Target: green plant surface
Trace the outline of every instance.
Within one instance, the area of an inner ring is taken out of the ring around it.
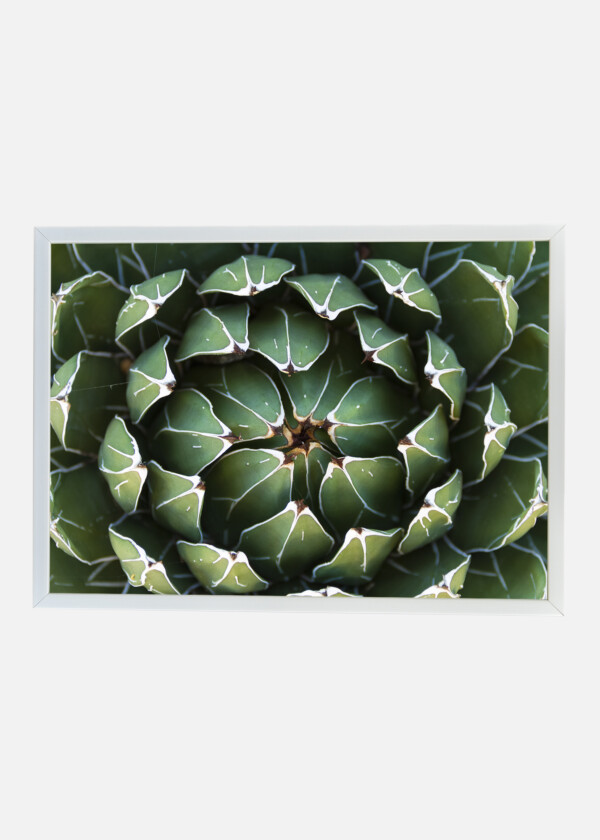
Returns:
[[[549,250],[544,242],[362,243],[330,243],[52,245],[50,587],[52,592],[331,597],[492,598],[546,598]]]

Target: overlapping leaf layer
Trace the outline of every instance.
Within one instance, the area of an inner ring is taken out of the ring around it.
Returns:
[[[548,353],[548,242],[396,243],[54,245],[52,255],[51,534],[51,591],[452,598],[542,598],[546,596]]]

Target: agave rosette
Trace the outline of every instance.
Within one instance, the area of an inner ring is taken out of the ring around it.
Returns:
[[[237,244],[52,246],[53,286],[51,424],[51,587],[52,591],[342,596],[542,598],[546,592],[548,341],[548,243]]]

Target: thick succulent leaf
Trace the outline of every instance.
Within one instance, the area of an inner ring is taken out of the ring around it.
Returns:
[[[114,327],[117,316],[128,295],[128,290],[120,286],[109,276],[101,272],[85,275],[62,285],[52,297],[52,349],[54,356],[63,363],[81,350],[106,351],[113,349],[114,343]]]
[[[75,257],[71,244],[52,243],[51,248],[51,291],[53,295],[58,291],[61,285],[69,283],[87,273],[90,273],[91,269],[84,269]]]
[[[176,385],[176,379],[171,369],[167,352],[167,346],[170,340],[170,336],[165,336],[141,354],[131,366],[129,372],[126,396],[132,422],[139,423],[151,407],[164,398],[171,395]]]
[[[75,594],[123,594],[130,591],[128,581],[117,558],[90,565],[79,561],[58,548],[51,539],[50,544],[50,562],[49,589],[50,593]]]
[[[512,438],[504,458],[522,460],[540,460],[545,474],[548,474],[548,423],[538,425],[534,428]]]
[[[196,288],[192,281],[188,271],[184,269],[165,273],[157,277],[151,278],[130,288],[130,295],[121,310],[116,321],[115,338],[117,344],[134,357],[164,334],[179,335],[182,327],[194,304]]]
[[[237,260],[214,271],[199,287],[199,293],[220,292],[238,296],[251,296],[270,288],[279,283],[282,277],[294,270],[294,264],[284,259],[264,257],[255,255],[242,256]]]
[[[150,518],[141,514],[127,515],[111,525],[109,529],[110,542],[132,587],[143,587],[149,591],[161,594],[183,594],[196,586],[196,581],[179,557],[175,547],[175,537],[155,524]]]
[[[516,333],[512,345],[501,357],[494,366],[489,378],[500,387],[511,412],[511,419],[516,425],[519,431],[536,425],[548,419],[548,332],[540,327],[528,324]]]
[[[491,366],[497,358],[512,342],[517,321],[517,305],[512,295],[514,277],[501,275],[495,268],[468,260],[461,260],[451,272],[433,283],[442,313],[441,335],[453,348],[470,378],[478,377]]]
[[[326,350],[329,343],[329,334],[324,323],[309,313],[292,305],[274,306],[262,309],[249,325],[250,348],[265,357],[281,371],[290,374],[295,372],[308,370]]]
[[[326,428],[331,438],[341,452],[345,455],[372,457],[380,455],[395,454],[398,440],[411,426],[414,420],[417,410],[411,397],[393,386],[384,376],[368,376],[352,383],[337,405],[326,417]]]
[[[152,427],[150,437],[150,446],[153,457],[166,468],[182,474],[198,474],[227,450],[237,438],[233,437],[229,428],[216,417],[210,400],[194,389],[189,388],[176,391],[170,396]]]
[[[261,591],[268,587],[268,582],[259,576],[250,565],[247,556],[242,552],[233,552],[205,543],[193,543],[180,540],[177,544],[178,552],[196,579],[211,592],[219,594],[248,594]]]
[[[50,515],[50,535],[60,549],[83,563],[94,564],[113,559],[115,555],[108,538],[107,530],[110,523],[122,513],[114,503],[107,486],[95,464],[88,464],[65,471],[56,471],[51,474]]]
[[[378,304],[380,313],[386,322],[394,328],[413,337],[420,337],[426,329],[434,329],[440,321],[440,309],[436,296],[425,282],[416,268],[409,268],[391,259],[371,259],[363,261],[364,267],[375,276],[371,278],[362,274],[359,283],[364,292]]]
[[[469,244],[464,253],[466,258],[488,266],[494,266],[503,276],[512,275],[517,285],[525,276],[530,268],[536,248],[534,241],[499,241],[497,242],[474,242]]]
[[[245,361],[221,366],[198,366],[191,369],[186,378],[186,383],[194,386],[210,399],[216,414],[224,422],[234,435],[245,441],[271,438],[279,433],[284,420],[284,411],[280,394],[271,376],[266,372],[252,364]]]
[[[516,429],[516,425],[510,421],[511,413],[499,388],[493,384],[473,390],[465,403],[462,417],[453,434],[451,441],[452,459],[462,469],[466,482],[482,481],[499,464]]]
[[[290,578],[300,574],[327,555],[334,547],[334,540],[324,529],[309,507],[299,501],[292,501],[279,513],[267,520],[244,530],[240,537],[239,548],[249,557],[253,567],[262,576],[272,581]]]
[[[427,251],[432,243],[422,242],[375,242],[359,244],[359,254],[362,261],[376,261],[386,262],[390,259],[410,268],[417,268],[423,274],[423,267],[426,262]]]
[[[429,410],[433,409],[438,403],[444,406],[447,417],[452,421],[457,421],[460,417],[467,387],[467,375],[465,369],[461,365],[452,347],[431,331],[426,332],[426,360],[424,366],[424,379],[421,395],[422,404]]]
[[[66,451],[63,447],[52,426],[50,429],[50,467],[51,471],[69,469],[83,464],[89,462],[92,456],[85,456],[79,453]]]
[[[150,270],[149,276],[156,276],[185,266],[195,279],[202,280],[218,268],[237,259],[247,251],[241,243],[195,243],[150,243],[136,244],[135,248],[139,256]]]
[[[319,493],[321,485],[331,460],[331,456],[318,441],[312,441],[307,445],[288,451],[288,457],[293,459],[294,468],[293,475],[293,497],[306,501],[319,511]]]
[[[444,242],[428,243],[423,256],[421,272],[428,282],[435,285],[435,281],[451,272],[462,259],[473,260],[482,264],[493,266],[502,274],[514,276],[517,280],[525,276],[530,266],[535,248],[535,243],[531,242]]]
[[[332,274],[328,275],[311,274],[285,281],[303,296],[317,315],[328,320],[334,320],[342,313],[359,307],[373,310],[377,308],[352,281],[343,275]]]
[[[303,275],[314,273],[328,274],[341,272],[349,277],[353,276],[357,268],[357,252],[355,244],[351,242],[324,243],[320,242],[296,243],[283,242],[258,244],[258,253],[271,257],[277,257],[288,260],[296,265],[299,273]]]
[[[442,471],[449,460],[448,428],[443,409],[439,404],[431,414],[417,425],[404,437],[399,441],[397,448],[403,459],[406,471],[406,488],[411,497],[421,494]]]
[[[348,457],[331,460],[321,485],[319,496],[320,509],[338,537],[341,538],[351,528],[362,526],[369,528],[389,527],[399,524],[404,481],[404,471],[399,461],[395,457],[385,456],[368,459],[364,458]]]
[[[125,384],[118,360],[107,354],[81,351],[59,368],[55,375],[51,391],[50,416],[51,424],[64,449],[74,452],[96,454],[107,427],[115,413],[126,411]]]
[[[175,357],[176,362],[181,362],[199,356],[226,356],[231,354],[242,355],[249,349],[248,327],[249,307],[247,303],[235,304],[201,309],[192,316],[183,335],[180,346]]]
[[[469,566],[470,556],[459,550],[445,537],[416,550],[407,556],[389,558],[371,585],[365,587],[365,594],[378,597],[457,598],[465,580]]]
[[[547,331],[549,327],[549,276],[547,272],[538,279],[526,279],[515,292],[515,299],[519,307],[519,325],[534,324]]]
[[[357,311],[355,317],[362,348],[366,355],[366,361],[381,365],[389,369],[400,381],[410,385],[417,385],[415,362],[407,335],[402,335],[386,325],[380,318],[373,314]]]
[[[352,383],[360,377],[362,356],[357,341],[345,333],[336,332],[327,351],[315,363],[308,371],[298,371],[289,375],[279,373],[279,380],[288,399],[295,419],[299,422],[304,422],[311,418],[316,421],[323,421],[331,410],[337,405]]]
[[[347,532],[342,546],[331,560],[315,567],[313,574],[314,580],[320,583],[340,583],[344,586],[359,585],[372,580],[380,569],[385,560],[397,545],[403,534],[403,530],[399,528],[383,530],[378,530],[363,528],[353,528]]]
[[[546,479],[539,461],[519,461],[503,459],[490,476],[480,483],[469,488],[469,495],[464,491],[462,502],[455,516],[455,523],[451,538],[466,551],[493,551],[520,539],[533,527],[537,518],[548,510]]]
[[[234,544],[244,529],[259,521],[263,521],[280,512],[291,500],[293,461],[277,450],[243,448],[229,452],[216,463],[206,478],[206,488],[204,521],[207,529],[226,545]]]
[[[485,553],[477,553],[472,556],[471,565],[462,596],[471,598],[542,599],[547,598],[547,572],[544,545],[547,535],[544,521],[540,520],[532,530],[522,539],[496,551]],[[538,534],[542,534],[542,540],[536,539]]]
[[[188,476],[166,470],[155,461],[149,461],[148,466],[148,482],[151,508],[153,517],[158,524],[193,541],[200,541],[202,537],[200,521],[205,489],[206,488],[198,475]]]
[[[53,243],[51,247],[51,276],[52,291],[56,292],[60,286],[84,275],[99,272],[109,275],[122,286],[128,287],[133,283],[138,283],[151,277],[135,245],[126,243],[73,243],[63,244]]]
[[[419,510],[410,523],[403,538],[398,547],[399,554],[405,555],[425,545],[437,540],[452,528],[453,517],[460,503],[462,495],[462,473],[457,469],[446,482],[438,487],[431,489],[427,494]]]
[[[536,242],[536,251],[531,267],[520,283],[515,285],[515,298],[519,307],[519,325],[523,326],[531,323],[548,330],[549,324],[549,246],[548,241]]]
[[[339,588],[334,586],[328,586],[318,590],[307,590],[287,593],[287,597],[299,596],[306,597],[304,596],[313,597],[360,597],[360,596],[352,593],[346,592]]]
[[[121,509],[128,513],[134,512],[137,508],[142,490],[147,477],[147,468],[143,461],[138,442],[122,417],[116,415],[109,425],[98,453],[98,467],[107,483],[113,498]]]

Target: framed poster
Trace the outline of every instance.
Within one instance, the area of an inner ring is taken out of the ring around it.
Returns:
[[[36,271],[34,602],[39,605],[187,609],[244,609],[561,614],[562,598],[564,323],[564,230],[549,228],[426,228],[383,229],[43,229],[35,231]]]

